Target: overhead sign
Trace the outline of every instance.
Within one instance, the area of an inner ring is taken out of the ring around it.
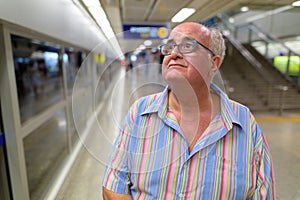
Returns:
[[[160,40],[165,39],[169,36],[170,30],[169,26],[165,25],[144,25],[128,24],[124,24],[123,27],[123,35],[124,39],[156,39]]]

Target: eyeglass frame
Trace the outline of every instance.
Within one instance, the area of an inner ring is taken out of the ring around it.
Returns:
[[[208,51],[213,55],[211,56],[215,56],[216,54],[211,50],[207,47],[201,43],[194,39],[190,39],[190,42],[191,40],[194,44],[194,46],[191,52],[181,52],[180,48],[179,47],[182,43],[182,42],[178,44],[163,44],[159,46],[161,54],[165,56],[171,55],[172,51],[174,50],[176,46],[178,47],[178,51],[182,54],[188,54],[194,52],[195,48],[196,48],[196,44],[200,45],[202,47]],[[162,51],[162,47],[167,45],[170,45],[172,48],[171,53],[167,54],[164,54]]]

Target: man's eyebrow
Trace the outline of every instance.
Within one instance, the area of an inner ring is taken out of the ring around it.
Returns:
[[[165,42],[168,43],[174,42],[174,39],[169,39]]]

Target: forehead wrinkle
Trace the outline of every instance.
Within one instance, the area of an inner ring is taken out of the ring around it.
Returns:
[[[211,40],[210,37],[211,32],[210,31],[208,28],[200,24],[192,22],[188,22],[181,24],[174,28],[173,31],[176,33],[185,35],[190,36],[199,42],[203,44],[208,47],[210,47]]]
[[[182,38],[180,42],[188,40],[196,40],[192,37],[186,36]],[[172,38],[171,38],[167,40],[167,44],[168,43],[176,41]]]

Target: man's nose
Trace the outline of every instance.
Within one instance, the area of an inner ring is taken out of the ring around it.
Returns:
[[[182,56],[181,53],[180,53],[178,48],[180,48],[176,45],[173,49],[171,53],[171,57],[174,58],[181,57]]]

